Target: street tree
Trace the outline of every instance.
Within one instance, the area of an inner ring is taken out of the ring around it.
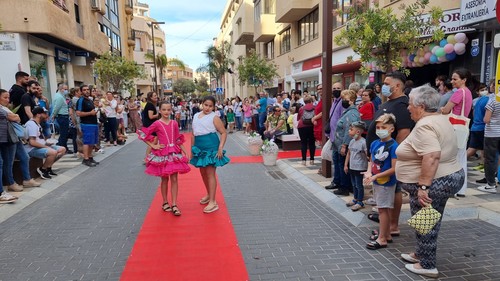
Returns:
[[[201,66],[197,70],[197,72],[208,73],[216,79],[217,87],[222,87],[223,79],[225,74],[229,72],[231,67],[234,65],[234,61],[230,57],[232,51],[231,44],[224,40],[220,45],[216,46],[210,46],[204,53],[207,55],[209,63]]]
[[[251,50],[249,54],[245,57],[240,57],[240,63],[237,68],[238,76],[240,84],[241,85],[253,86],[257,94],[258,87],[270,86],[275,78],[280,76],[278,74],[278,69],[276,65],[272,62],[258,55],[255,50]]]
[[[134,79],[145,77],[143,69],[136,62],[128,60],[120,55],[109,52],[102,55],[95,61],[94,66],[95,73],[97,74],[99,80],[105,88],[119,92],[123,90],[126,90],[132,93],[135,85]]]
[[[193,80],[187,79],[179,79],[173,83],[173,91],[176,93],[180,94],[185,97],[187,94],[192,93],[196,90],[196,86]]]
[[[175,58],[169,58],[164,54],[157,54],[156,57],[151,53],[146,53],[145,56],[146,59],[151,61],[155,60],[156,61],[156,65],[159,69],[159,73],[160,83],[163,84],[164,72],[164,71],[168,69],[168,67],[176,66],[180,68],[181,70],[185,70],[185,64],[182,60]]]
[[[208,81],[204,76],[200,76],[200,78],[195,80],[194,82],[196,87],[196,91],[200,94],[208,91],[209,88]]]
[[[410,71],[403,68],[403,63],[400,54],[401,49],[410,52],[416,52],[429,43],[438,41],[444,37],[444,33],[439,27],[439,20],[442,15],[442,9],[435,7],[428,7],[430,0],[417,0],[414,4],[403,4],[398,8],[403,12],[401,16],[397,16],[391,7],[380,7],[377,0],[370,7],[359,3],[366,3],[362,1],[356,1],[349,11],[349,19],[346,24],[346,26],[334,40],[337,45],[342,46],[347,45],[351,47],[356,54],[360,55],[360,60],[365,63],[375,61],[379,68],[387,72],[397,69],[402,69],[405,73]],[[421,34],[424,29],[432,36],[423,39]],[[361,69],[362,73],[366,73],[370,70],[364,65]],[[342,16],[342,11],[333,11],[334,15]],[[423,14],[427,14],[427,10],[429,15],[428,20],[424,20]],[[352,62],[352,56],[347,60]]]

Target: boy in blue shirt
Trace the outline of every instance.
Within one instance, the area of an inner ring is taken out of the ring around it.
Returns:
[[[395,128],[396,119],[394,115],[385,113],[376,120],[376,135],[380,138],[372,143],[370,147],[371,157],[367,172],[364,174],[365,180],[365,184],[373,183],[375,200],[379,211],[379,215],[380,225],[379,234],[371,237],[372,242],[368,243],[366,247],[371,250],[376,250],[382,248],[386,248],[388,243],[392,242],[392,237],[390,231],[390,218],[391,210],[394,206],[395,191],[396,185],[395,171],[396,163],[396,150],[398,146],[397,142],[390,136]]]

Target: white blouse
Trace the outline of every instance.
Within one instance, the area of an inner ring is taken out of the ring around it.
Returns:
[[[199,112],[194,115],[193,120],[193,134],[196,136],[204,135],[217,132],[213,121],[216,114],[215,112],[211,112],[211,113],[200,118],[199,117],[199,116],[201,112]]]

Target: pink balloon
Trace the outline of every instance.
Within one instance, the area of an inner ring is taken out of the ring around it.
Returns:
[[[465,44],[467,44],[469,42],[469,38],[468,40],[467,36],[463,42]]]
[[[429,60],[432,54],[431,52],[427,52],[426,54],[425,52],[424,58],[427,60]]]
[[[440,56],[442,57],[438,57],[438,61],[442,62],[446,62],[447,61],[446,56]]]
[[[463,41],[467,38],[465,34],[466,33],[458,33],[456,34],[455,35],[455,41],[458,43],[463,43]]]
[[[452,44],[447,44],[446,46],[445,44],[444,51],[448,54],[449,54],[453,52],[454,50],[454,45]]]
[[[419,63],[423,63],[422,64],[425,62],[425,58],[424,57],[420,57],[419,59]]]
[[[456,43],[454,46],[454,51],[459,55],[464,54],[466,49],[466,45],[463,43]]]

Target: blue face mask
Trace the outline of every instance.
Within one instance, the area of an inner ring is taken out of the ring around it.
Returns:
[[[381,91],[382,95],[386,97],[392,96],[391,95],[390,86],[384,84],[383,86],[382,84]]]
[[[66,95],[68,94],[68,90],[63,90],[63,94]]]

